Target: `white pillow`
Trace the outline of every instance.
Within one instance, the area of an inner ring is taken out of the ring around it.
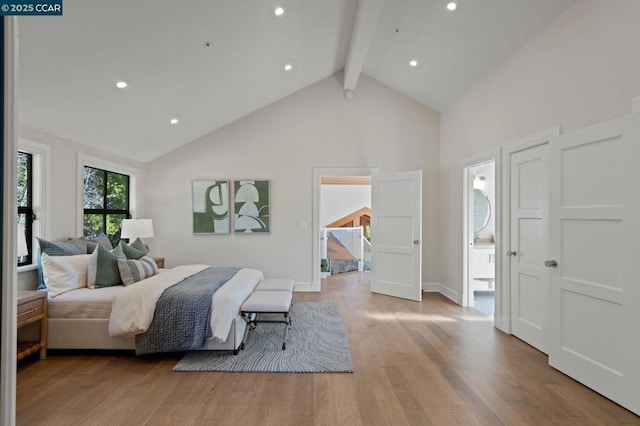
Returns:
[[[42,265],[44,280],[49,294],[52,298],[65,292],[87,286],[87,268],[90,255],[86,254],[67,256],[52,256],[42,253]]]

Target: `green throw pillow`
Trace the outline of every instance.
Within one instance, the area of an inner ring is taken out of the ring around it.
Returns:
[[[41,253],[46,253],[50,256],[68,256],[73,255],[86,254],[87,246],[87,241],[82,237],[78,237],[78,238],[64,242],[51,242],[37,237]]]
[[[136,260],[141,258],[142,257],[146,254],[146,251],[143,251],[135,248],[130,245],[125,243],[121,240],[117,247],[120,247],[127,259],[132,259]]]
[[[97,245],[101,245],[109,250],[113,249],[111,242],[107,235],[102,232],[96,236],[97,237],[92,238],[87,241],[87,253],[90,254],[96,249]]]
[[[143,251],[146,255],[149,252],[147,247],[142,241],[139,237],[135,239],[136,240],[129,244],[129,246],[140,251]]]
[[[118,267],[118,259],[127,259],[119,246],[110,251],[99,244],[89,258],[87,273],[87,286],[92,289],[95,288],[100,288],[118,285],[123,285]]]

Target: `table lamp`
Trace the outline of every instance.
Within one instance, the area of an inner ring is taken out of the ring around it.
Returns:
[[[130,241],[136,238],[149,238],[154,237],[154,233],[152,219],[124,219],[122,223],[121,238],[126,238]]]

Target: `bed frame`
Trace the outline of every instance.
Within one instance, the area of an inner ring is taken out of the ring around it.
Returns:
[[[47,349],[88,349],[111,350],[135,350],[135,337],[110,337],[108,331],[109,319],[76,319],[48,318],[48,336]],[[227,350],[237,352],[242,342],[246,323],[239,314],[232,323],[231,330],[225,342],[219,342],[212,339],[207,339],[205,347],[201,350]]]

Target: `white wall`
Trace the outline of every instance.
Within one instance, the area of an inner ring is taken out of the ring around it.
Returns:
[[[19,137],[50,146],[50,186],[51,192],[48,216],[48,227],[45,238],[54,241],[62,241],[68,238],[77,236],[77,225],[81,211],[77,201],[77,188],[78,154],[83,154],[129,167],[140,170],[142,181],[144,170],[143,165],[125,158],[109,154],[78,143],[56,137],[22,126],[17,133]],[[19,289],[30,289],[37,285],[37,277],[34,271],[19,272]],[[144,208],[139,203],[139,209]]]
[[[440,167],[440,219],[443,231],[443,248],[444,252],[443,283],[454,292],[461,293],[461,252],[460,161],[486,152],[495,147],[561,124],[563,132],[630,113],[632,98],[640,94],[640,56],[637,51],[640,38],[640,0],[585,0],[577,3],[491,72],[441,114]]]
[[[312,168],[317,167],[379,167],[382,172],[424,169],[424,276],[428,279],[437,279],[438,274],[437,191],[439,124],[439,113],[365,76],[361,77],[355,100],[347,101],[341,92],[342,75],[333,75],[147,164],[146,171],[146,213],[154,219],[155,237],[148,240],[152,254],[164,256],[168,266],[198,262],[222,266],[233,265],[262,269],[267,277],[288,276],[300,283],[310,283],[312,279]],[[271,234],[265,235],[193,235],[190,185],[193,178],[271,179]],[[300,221],[308,223],[308,229],[298,229]]]
[[[364,207],[371,208],[371,185],[328,185],[326,184],[321,186],[320,195],[320,216],[319,220],[320,226],[325,226],[354,212]]]

